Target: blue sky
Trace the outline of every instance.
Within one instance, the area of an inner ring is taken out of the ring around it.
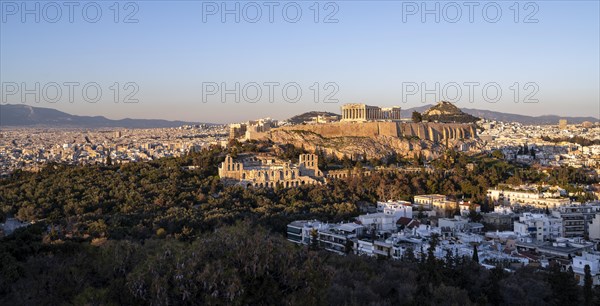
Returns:
[[[423,105],[421,94],[424,88],[433,89],[439,83],[440,93],[425,95],[426,103],[457,95],[457,85],[463,96],[454,100],[459,107],[486,109],[530,115],[600,116],[600,10],[598,1],[549,1],[531,2],[497,1],[492,5],[482,1],[473,7],[473,22],[469,21],[469,7],[463,2],[456,2],[463,15],[456,17],[456,5],[440,1],[354,1],[318,2],[319,16],[315,23],[315,1],[275,2],[273,23],[269,21],[267,2],[225,2],[226,8],[233,9],[238,3],[240,22],[235,22],[233,14],[221,17],[222,1],[157,1],[119,2],[119,15],[116,23],[114,1],[96,1],[102,12],[96,23],[89,22],[95,17],[95,6],[88,5],[86,15],[82,12],[85,1],[73,9],[73,23],[69,22],[69,7],[58,1],[62,15],[56,18],[56,7],[45,2],[28,1],[25,8],[34,9],[39,4],[39,12],[22,16],[22,2],[2,1],[0,16],[0,73],[3,101],[52,108],[80,115],[103,115],[110,118],[158,118],[210,122],[233,122],[268,116],[282,119],[301,112],[313,110],[338,111],[343,103],[358,102],[384,106],[398,105],[404,108]],[[97,103],[84,101],[81,91],[82,85],[94,82],[103,92]],[[35,103],[34,95],[20,96],[23,86],[33,88],[37,82],[41,89],[48,84],[48,95],[40,94],[40,103]],[[222,84],[233,90],[236,82],[240,84],[240,102],[236,103],[232,93],[221,103]],[[80,82],[74,93],[74,101],[70,104],[64,82]],[[440,23],[436,22],[433,12],[421,20],[422,5],[431,10],[438,4]],[[53,103],[47,96],[54,96],[54,83],[61,85],[62,97]],[[272,103],[267,100],[269,89],[264,82],[276,82]],[[468,98],[467,82],[476,82],[471,103]],[[256,83],[261,87],[262,99],[253,103]],[[137,90],[133,97],[139,103],[123,103],[125,96]],[[207,92],[208,84],[218,84],[217,93]],[[115,83],[119,83],[118,103],[114,103]],[[302,13],[297,22],[292,23],[297,7]],[[138,23],[123,23],[129,13]],[[281,93],[285,83],[291,86],[286,97]],[[302,95],[294,102],[296,86],[302,90]],[[337,23],[323,23],[329,13]],[[319,98],[315,104],[315,83],[319,84]],[[332,94],[333,103],[323,103],[327,94]],[[261,8],[262,16],[255,19],[257,6]],[[410,84],[417,84],[417,91],[409,92]],[[207,14],[215,5],[218,10],[214,15]],[[495,97],[496,87],[502,91],[501,97]],[[412,16],[408,11],[415,8],[419,10]],[[487,83],[487,96],[481,91]],[[122,88],[129,81],[136,85]],[[17,92],[9,84],[18,84]],[[241,92],[247,84],[247,96]],[[501,9],[501,15],[496,15],[497,6]],[[244,20],[258,19],[255,24]]]

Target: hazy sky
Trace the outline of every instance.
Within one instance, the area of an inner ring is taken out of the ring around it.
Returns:
[[[64,2],[14,2],[2,0],[0,10],[0,77],[3,103],[15,103],[54,108],[78,115],[101,115],[111,118],[158,118],[210,122],[232,122],[262,117],[285,118],[304,111],[325,110],[338,112],[341,104],[355,102],[384,106],[398,105],[407,108],[424,104],[421,94],[427,89],[426,104],[446,98],[461,107],[486,109],[531,115],[600,116],[600,9],[598,1],[493,2],[351,1],[324,2],[304,1],[263,2],[155,1],[120,2],[116,7],[113,1],[81,2],[77,6]],[[220,94],[229,89],[224,102]],[[103,94],[95,98],[98,87]],[[234,89],[239,82],[239,95]]]

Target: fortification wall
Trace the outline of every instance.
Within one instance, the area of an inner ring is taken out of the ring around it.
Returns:
[[[298,125],[281,127],[276,129],[285,130],[300,130],[314,133],[326,138],[339,137],[373,137],[377,136],[408,137],[414,136],[424,140],[437,141],[448,139],[470,139],[476,137],[475,128],[474,124],[448,123],[430,123],[426,122],[420,123],[388,122],[343,123],[342,122],[310,125]]]

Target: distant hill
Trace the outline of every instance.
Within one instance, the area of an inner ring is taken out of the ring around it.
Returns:
[[[437,104],[431,107],[422,113],[423,120],[440,122],[447,123],[472,123],[478,121],[480,119],[470,114],[464,112],[453,104],[446,101],[442,101]]]
[[[310,111],[312,112],[308,112],[298,115],[294,116],[287,120],[289,123],[296,124],[302,124],[311,121],[314,117],[321,116],[334,116],[338,117],[339,120],[341,116],[338,114],[333,113],[329,112],[317,111]]]
[[[110,127],[133,128],[157,128],[176,127],[186,125],[199,124],[189,122],[152,119],[133,119],[127,118],[119,120],[113,120],[100,116],[81,116],[73,115],[49,108],[34,107],[27,105],[21,105],[7,104],[5,105],[0,105],[0,127],[33,127],[37,126],[42,127],[73,128],[97,128]]]
[[[589,117],[570,117],[551,115],[535,116],[531,116],[515,114],[484,110],[465,108],[461,108],[462,111],[473,116],[490,120],[509,122],[517,122],[523,124],[538,124],[542,125],[547,124],[558,124],[558,119],[567,119],[569,124],[579,124],[585,121],[594,122],[598,122],[599,118]],[[402,109],[401,114],[402,118],[411,118],[412,112],[415,111],[422,113],[434,106],[431,104],[405,109]]]

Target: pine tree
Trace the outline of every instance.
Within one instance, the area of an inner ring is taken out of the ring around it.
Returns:
[[[446,267],[450,269],[453,267],[454,261],[454,257],[452,249],[448,249],[446,252],[445,261]]]
[[[354,244],[352,240],[348,239],[345,244],[345,248],[344,250],[346,254],[349,254],[353,252],[353,248]]]
[[[439,239],[438,234],[433,233],[435,234],[432,234],[429,240],[429,247],[427,251],[428,251],[427,262],[432,265],[434,265],[436,260],[435,257],[435,250],[437,246],[439,243]]]
[[[473,247],[473,255],[472,260],[477,263],[479,263],[478,251],[477,250],[477,245],[474,244]]]
[[[413,111],[412,116],[412,118],[413,122],[417,123],[422,121],[422,116],[419,112],[415,111]]]
[[[592,289],[593,283],[590,267],[589,265],[585,265],[584,270],[584,282],[583,287],[584,305],[589,306],[587,305],[592,305],[593,293]]]
[[[319,249],[318,236],[318,232],[314,227],[310,232],[310,239],[309,250],[316,251]]]
[[[416,262],[416,258],[414,254],[414,249],[410,246],[408,247],[407,247],[403,254],[403,259],[409,262]]]

